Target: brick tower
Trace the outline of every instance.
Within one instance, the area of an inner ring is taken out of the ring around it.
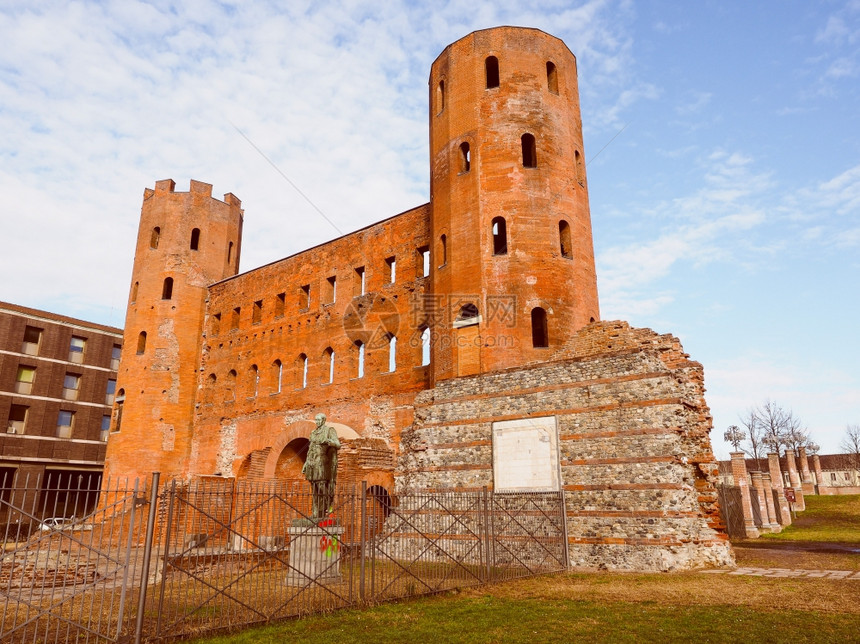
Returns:
[[[115,403],[105,465],[105,476],[143,477],[156,470],[167,478],[184,476],[190,454],[206,302],[209,285],[238,273],[243,217],[240,200],[228,192],[223,202],[211,197],[212,185],[191,180],[189,192],[175,192],[174,180],[156,181],[155,190],[145,189],[135,256]]]
[[[535,29],[502,27],[474,32],[447,47],[431,66],[430,82],[431,225],[435,256],[432,286],[436,321],[447,321],[434,327],[434,381],[497,370],[544,360],[578,329],[599,318],[599,312],[583,146],[575,57],[561,40]]]

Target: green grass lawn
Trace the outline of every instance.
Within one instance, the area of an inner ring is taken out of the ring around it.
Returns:
[[[860,544],[860,495],[811,496],[805,496],[806,510],[799,513],[791,526],[776,534],[767,533],[762,535],[762,539],[785,541],[812,541],[849,544]]]

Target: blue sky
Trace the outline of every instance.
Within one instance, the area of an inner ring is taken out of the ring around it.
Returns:
[[[246,209],[242,267],[245,271],[333,237],[337,234],[232,126],[239,128],[344,232],[428,201],[427,82],[430,64],[446,45],[476,29],[505,24],[538,27],[563,39],[577,56],[602,316],[677,335],[693,358],[704,363],[717,455],[727,454],[721,432],[749,407],[770,398],[798,414],[826,453],[836,451],[846,423],[860,423],[860,258],[860,1],[543,2],[538,10],[517,2],[290,2],[286,8],[263,2],[122,3],[4,3],[0,11],[0,129],[0,218],[4,251],[0,256],[0,299],[122,326],[142,191],[158,179],[173,178],[184,191],[191,177],[214,184],[215,194],[236,193]]]

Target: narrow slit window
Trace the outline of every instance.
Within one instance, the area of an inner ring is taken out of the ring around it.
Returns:
[[[275,307],[274,314],[276,318],[284,316],[285,306],[285,293],[280,293],[276,295],[275,302]]]
[[[136,302],[138,293],[139,286],[139,282],[135,281],[133,284],[131,294],[131,302],[132,304]]]
[[[229,264],[232,260],[233,245],[234,245],[232,241],[228,243],[228,248],[227,263]]]
[[[262,315],[263,301],[259,300],[253,303],[252,314],[252,324],[260,324],[262,319]]]
[[[221,312],[213,315],[211,326],[211,335],[216,336],[220,333],[221,319]]]
[[[389,348],[388,365],[388,372],[396,372],[396,353],[397,339],[395,335],[389,334],[389,340],[388,344]]]
[[[467,142],[462,142],[459,147],[459,173],[469,173],[471,164],[470,151],[470,144]]]
[[[310,285],[302,285],[299,290],[299,310],[305,310],[309,309],[310,305]]]
[[[385,259],[387,269],[388,283],[394,284],[396,280],[396,257],[392,256]]]
[[[547,85],[548,89],[551,93],[558,94],[558,72],[555,64],[549,61],[546,63],[547,79]]]
[[[496,255],[503,255],[507,254],[507,243],[506,220],[502,217],[497,217],[492,220],[493,254]]]
[[[113,431],[116,432],[120,431],[122,419],[122,414],[125,398],[125,393],[124,389],[119,389],[116,396],[113,412]],[[214,374],[210,378],[214,379]]]
[[[498,57],[491,56],[485,59],[486,83],[486,88],[489,89],[499,87],[500,82],[499,65]]]
[[[275,385],[274,389],[274,393],[280,394],[282,390],[283,364],[278,358],[272,363],[272,371],[274,378]]]
[[[581,154],[578,150],[575,150],[575,157],[576,175],[577,181],[580,186],[584,186],[584,171]]]
[[[422,332],[421,337],[421,365],[426,366],[430,364],[430,347],[431,333],[429,327],[425,327]]]
[[[521,139],[522,155],[522,163],[524,167],[534,168],[537,167],[536,146],[535,138],[530,132],[522,135]]]
[[[331,276],[326,279],[324,286],[326,290],[324,296],[324,303],[329,304],[335,303],[336,299],[336,276]]]
[[[417,249],[418,257],[418,277],[428,277],[430,272],[430,251],[429,246],[422,246]]]
[[[559,236],[560,250],[562,257],[570,259],[573,257],[572,252],[570,227],[567,221],[561,220],[559,223]]]
[[[365,347],[364,343],[359,340],[355,341],[355,346],[357,350],[357,365],[356,378],[364,378],[365,358]]]
[[[328,384],[332,384],[334,380],[335,360],[335,353],[331,347],[328,347],[324,352],[324,356],[326,360],[328,367]]]
[[[445,80],[440,80],[437,86],[437,90],[436,94],[437,100],[437,114],[441,114],[445,107]]]
[[[531,312],[532,335],[533,347],[538,348],[548,347],[547,317],[546,312],[542,307],[535,307]]]
[[[353,295],[356,296],[360,296],[366,294],[366,278],[365,267],[363,266],[355,268]]]
[[[238,373],[234,370],[230,370],[227,375],[225,382],[226,392],[225,396],[225,400],[230,401],[235,400],[236,382]]]
[[[447,241],[447,237],[444,233],[440,237],[440,251],[439,255],[441,260],[439,267],[445,266],[447,264],[448,252]]]
[[[147,332],[143,331],[139,333],[137,345],[137,355],[142,355],[145,353],[147,337]]]
[[[174,280],[170,277],[166,277],[163,283],[162,300],[172,300],[173,286]]]
[[[239,328],[241,312],[241,307],[237,307],[233,309],[231,316],[231,330],[235,330]]]
[[[151,233],[150,246],[153,249],[157,249],[159,244],[160,238],[160,227],[154,227]]]
[[[196,251],[199,249],[200,233],[200,228],[194,228],[191,234],[190,245],[190,249]]]
[[[308,368],[308,357],[304,354],[299,355],[299,367],[301,371],[301,388],[307,388]]]
[[[256,364],[251,365],[249,372],[249,381],[251,392],[251,397],[257,397],[259,390],[259,370]]]

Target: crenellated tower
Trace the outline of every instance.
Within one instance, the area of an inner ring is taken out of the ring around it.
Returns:
[[[105,476],[141,477],[158,470],[167,478],[184,476],[191,448],[203,329],[208,287],[213,283],[238,273],[243,219],[240,199],[227,193],[222,201],[212,198],[212,185],[192,180],[189,192],[175,192],[174,180],[157,181],[154,189],[145,189],[135,255],[114,409],[105,465]]]
[[[433,352],[434,380],[488,372],[544,360],[579,329],[599,318],[599,313],[575,57],[561,40],[533,28],[500,27],[475,32],[448,46],[432,65],[430,79],[431,221],[434,259],[433,284],[435,319]]]

